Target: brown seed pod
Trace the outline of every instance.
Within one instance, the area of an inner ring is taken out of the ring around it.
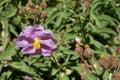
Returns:
[[[63,38],[64,33],[64,30],[61,30],[59,34],[61,38],[62,36]]]
[[[19,10],[19,14],[23,14],[27,12],[27,11],[22,5]]]
[[[75,52],[79,54],[82,54],[83,50],[84,49],[80,46],[79,46],[75,48]]]
[[[41,7],[43,8],[47,7],[47,5],[46,0],[42,0]]]
[[[42,11],[41,14],[41,18],[43,19],[47,18],[48,15],[47,14],[45,11]]]
[[[87,78],[85,74],[82,74],[81,76],[81,80],[87,80]]]
[[[92,49],[91,48],[87,48],[86,50],[85,48],[84,55],[87,57],[89,57],[93,55],[94,53]]]
[[[35,7],[33,2],[31,1],[33,0],[29,0],[28,5],[30,9],[33,9]]]
[[[116,50],[117,55],[120,55],[120,45]]]

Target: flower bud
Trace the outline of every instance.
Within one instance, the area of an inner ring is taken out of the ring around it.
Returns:
[[[41,11],[38,5],[36,5],[34,11],[35,14],[40,15],[41,13]]]
[[[77,44],[76,45],[75,52],[79,54],[82,54],[83,50],[83,48]]]
[[[106,55],[104,54],[105,53],[101,54],[99,61],[100,65],[101,65],[105,68],[108,68],[110,66],[109,61]]]
[[[75,44],[76,43],[80,43],[81,40],[77,37],[74,39]]]
[[[77,37],[74,38],[74,42],[75,44],[84,45],[81,43],[81,39]]]
[[[47,18],[47,13],[44,11],[42,11],[41,16],[42,20],[43,19]]]
[[[41,6],[43,7],[43,8],[47,6],[46,1],[47,0],[42,0]]]
[[[23,14],[27,12],[27,11],[22,5],[19,10],[19,14]]]
[[[63,37],[64,33],[64,30],[60,31],[59,35],[61,36],[59,37]]]
[[[60,40],[60,44],[64,45],[64,46],[68,43],[64,40]]]
[[[88,44],[85,44],[85,49],[86,49],[90,48]]]
[[[90,48],[86,49],[85,48],[84,55],[87,57],[89,57],[93,55],[94,53],[92,49]]]
[[[115,67],[117,60],[116,54],[115,56],[114,54],[110,56],[109,59],[109,64],[111,67],[111,68]]]
[[[100,59],[105,60],[106,59],[106,55],[103,53],[102,55],[101,53]]]
[[[32,0],[29,0],[29,1],[28,5],[30,9],[33,9],[34,7],[34,2],[33,4]]]
[[[114,80],[119,80],[120,78],[120,73],[116,73],[116,79]]]
[[[86,75],[84,74],[81,75],[81,80],[87,80]]]
[[[81,67],[83,71],[87,71],[88,70],[88,66],[84,63],[80,65],[82,66]]]
[[[86,44],[85,47],[84,55],[87,57],[89,57],[93,55],[94,54],[93,50],[89,47],[90,46]]]
[[[117,60],[116,54],[115,56],[114,54],[110,56],[109,59],[110,63],[115,64]]]
[[[120,45],[116,50],[117,55],[120,55]]]

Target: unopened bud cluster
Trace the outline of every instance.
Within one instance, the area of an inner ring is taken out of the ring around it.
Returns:
[[[75,43],[76,49],[75,47],[75,52],[82,55],[82,54],[87,57],[91,57],[94,53],[94,51],[89,47],[90,46],[86,44],[85,47],[85,49],[83,53],[83,49],[80,44],[80,40],[75,38],[75,41],[76,45]]]
[[[120,48],[119,46],[116,50],[116,54],[108,55],[104,53],[100,55],[99,60],[97,62],[99,63],[94,63],[94,61],[92,61],[92,58],[96,56],[93,56],[94,53],[93,48],[92,50],[88,44],[87,43],[84,47],[84,49],[82,45],[80,45],[80,41],[79,38],[75,38],[74,43],[75,41],[75,52],[80,55],[81,69],[81,74],[82,72],[81,76],[81,80],[86,80],[86,73],[89,72],[93,74],[94,75],[98,75],[96,76],[100,77],[102,76],[96,73],[96,69],[98,68],[98,64],[99,64],[99,68],[101,71],[103,75],[105,71],[109,69],[111,70],[112,76],[111,78],[115,80],[119,80],[120,78],[120,73],[118,72],[120,67],[120,59],[118,58],[120,54]]]
[[[43,19],[42,20],[42,21],[46,20],[44,19],[47,18],[47,14],[44,10],[44,9],[47,5],[46,0],[42,0],[41,4],[40,5],[38,4],[35,5],[32,0],[29,0],[27,7],[22,6],[19,8],[19,12],[22,16],[23,15],[27,16],[31,18],[35,21],[39,19]],[[39,21],[40,21],[41,20],[39,20]]]

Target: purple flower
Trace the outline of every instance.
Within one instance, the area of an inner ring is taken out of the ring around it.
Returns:
[[[41,53],[43,56],[50,56],[52,52],[56,50],[57,46],[55,45],[56,41],[53,36],[53,33],[49,30],[44,30],[42,26],[40,25],[34,25],[36,26],[31,27],[33,26],[28,26],[23,30],[25,31],[21,32],[16,42],[16,44],[20,47],[22,47],[22,53],[26,54],[30,54],[33,55]]]

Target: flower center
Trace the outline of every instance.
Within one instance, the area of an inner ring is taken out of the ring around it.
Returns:
[[[41,41],[39,38],[35,38],[34,40],[33,47],[35,49],[40,49],[41,45],[40,47]]]

